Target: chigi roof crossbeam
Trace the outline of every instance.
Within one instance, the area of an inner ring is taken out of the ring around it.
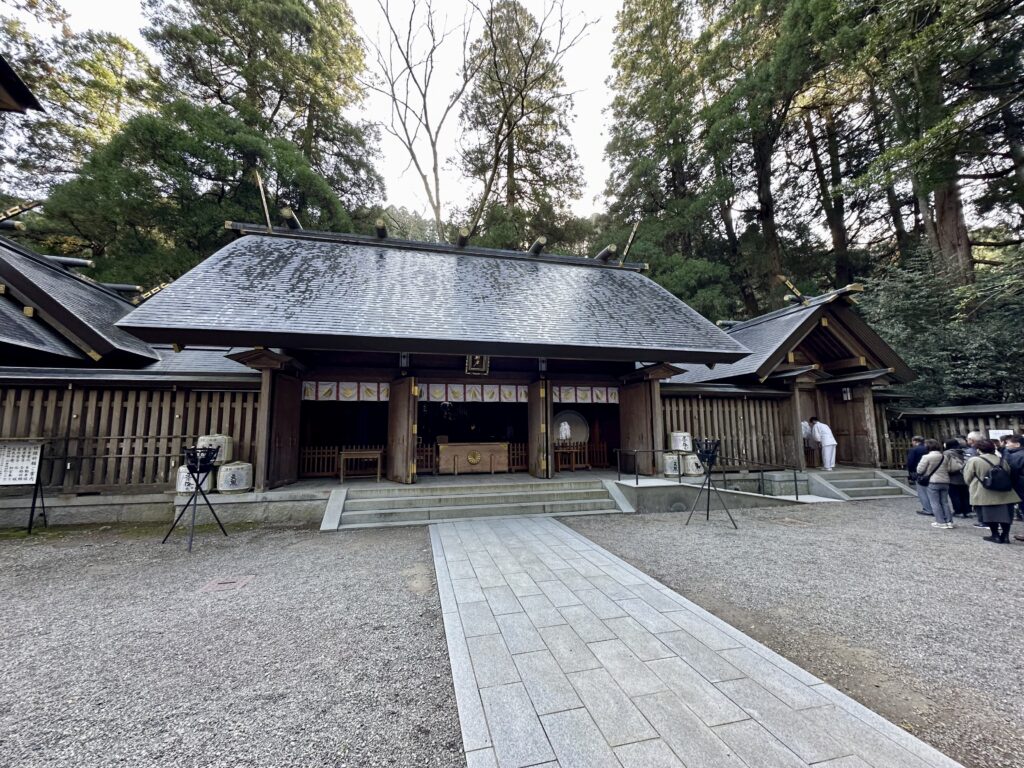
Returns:
[[[242,235],[257,235],[357,245],[380,246],[396,249],[449,254],[469,255],[536,262],[541,261],[548,263],[640,272],[645,271],[649,265],[638,262],[627,262],[622,264],[577,256],[542,253],[540,248],[523,251],[479,247],[468,244],[463,246],[447,243],[408,240],[377,235],[364,235],[328,232],[307,229],[295,230],[282,227],[275,227],[268,229],[266,225],[227,221],[224,228]]]

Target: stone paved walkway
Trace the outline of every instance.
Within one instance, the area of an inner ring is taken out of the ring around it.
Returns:
[[[832,768],[953,768],[957,763],[550,517],[438,523],[429,530],[468,768],[605,768],[786,768],[811,765]]]

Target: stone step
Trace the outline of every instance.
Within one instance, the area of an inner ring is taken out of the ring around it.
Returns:
[[[831,472],[823,472],[822,477],[831,483],[837,480],[847,480],[851,479],[864,480],[876,479],[877,476],[874,470],[840,470],[838,469]]]
[[[551,491],[588,490],[603,488],[601,480],[587,479],[569,480],[506,481],[440,484],[422,483],[400,486],[394,484],[350,485],[348,492],[348,499],[362,499],[386,497],[412,496],[416,497],[458,495],[470,493],[486,494],[501,493],[528,492],[543,490]]]
[[[604,486],[590,489],[549,490],[546,486],[542,489],[499,493],[480,492],[470,487],[459,487],[460,493],[453,493],[446,495],[410,495],[354,498],[350,495],[346,501],[345,510],[350,511],[390,510],[429,507],[442,507],[476,505],[515,505],[523,503],[569,501],[599,499],[609,499],[608,493]]]
[[[421,519],[402,521],[392,521],[361,523],[343,523],[336,529],[340,531],[386,527],[393,527],[415,525],[424,525],[455,520],[462,521],[480,519],[487,519],[491,520],[497,517],[517,517],[522,515],[514,515],[496,516],[492,515],[479,517],[440,519]],[[555,513],[550,513],[551,517],[572,516],[585,516],[611,514],[622,514],[622,510],[615,508],[604,508],[592,510]]]
[[[827,479],[830,484],[839,489],[867,487],[886,487],[890,485],[887,480],[883,478],[874,477],[861,479],[831,478]]]
[[[851,498],[872,498],[903,495],[902,491],[899,487],[890,486],[886,487],[872,487],[850,488],[843,488],[841,491]]]
[[[342,513],[340,528],[358,524],[377,524],[390,522],[407,523],[481,517],[578,513],[586,513],[610,508],[614,506],[610,498],[574,501],[538,502],[520,504],[498,505],[433,506],[394,510],[371,510],[351,512],[347,510]]]

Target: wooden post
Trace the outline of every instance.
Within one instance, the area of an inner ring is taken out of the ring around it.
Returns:
[[[793,433],[793,438],[791,442],[791,450],[787,450],[787,462],[798,467],[802,470],[806,469],[803,434],[802,429],[803,413],[802,415],[800,389],[798,383],[794,382],[792,386],[789,404],[790,422]]]
[[[261,376],[261,384],[256,421],[256,433],[254,457],[254,490],[260,492],[267,490],[269,452],[270,422],[272,399],[273,370],[265,368],[260,370]]]
[[[408,484],[414,483],[416,478],[416,446],[418,391],[414,377],[407,377],[391,382],[388,406],[387,480]]]
[[[552,402],[551,385],[549,381],[542,379],[530,384],[528,390],[528,463],[530,475],[540,478],[549,478],[553,476],[551,421],[552,421]]]

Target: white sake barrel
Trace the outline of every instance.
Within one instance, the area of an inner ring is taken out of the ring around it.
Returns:
[[[221,465],[231,462],[233,455],[233,441],[230,435],[222,434],[211,434],[200,437],[196,445],[197,448],[207,448],[218,447],[219,451],[214,465]]]
[[[673,451],[693,452],[693,448],[692,435],[688,432],[672,432],[670,444]]]
[[[186,466],[184,464],[179,466],[177,471],[176,488],[177,493],[184,494],[192,494],[195,490],[195,483]],[[202,487],[204,491],[208,493],[212,491],[214,482],[213,477],[214,473],[211,472],[204,478]]]
[[[253,475],[253,468],[251,463],[243,462],[232,462],[219,467],[217,474],[217,488],[222,493],[240,493],[248,491],[252,487]]]
[[[671,477],[678,476],[679,472],[679,467],[680,455],[676,453],[664,453],[664,474]]]
[[[696,476],[704,474],[704,468],[696,454],[689,454],[682,457],[684,461],[683,468],[683,474],[689,476]]]

